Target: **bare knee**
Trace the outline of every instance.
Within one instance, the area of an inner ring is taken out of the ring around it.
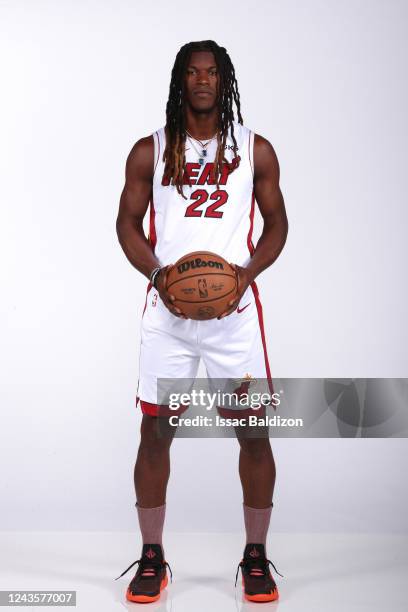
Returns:
[[[154,461],[159,461],[164,459],[168,456],[173,437],[172,432],[168,430],[165,423],[158,420],[161,417],[152,417],[144,414],[142,421],[140,433],[141,435],[138,453],[138,457],[142,457],[147,460]]]
[[[272,455],[272,452],[269,438],[263,439],[265,438],[245,438],[239,440],[241,451],[244,455],[253,460],[260,460],[268,458]]]

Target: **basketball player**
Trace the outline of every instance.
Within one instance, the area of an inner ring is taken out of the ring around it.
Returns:
[[[195,377],[200,357],[204,362],[209,378],[243,377],[247,374],[270,380],[270,375],[259,295],[254,279],[275,261],[284,246],[288,226],[284,203],[279,184],[279,165],[272,144],[243,126],[238,87],[234,67],[226,50],[211,40],[185,44],[178,53],[172,71],[165,127],[135,143],[127,160],[125,185],[121,196],[117,225],[119,242],[132,265],[150,280],[142,320],[138,399],[142,412],[141,437],[134,474],[138,516],[143,542],[141,557],[125,571],[138,563],[138,569],[127,590],[127,599],[136,602],[150,602],[158,599],[167,582],[167,568],[162,545],[166,492],[170,469],[169,452],[172,436],[158,436],[155,424],[161,413],[157,401],[157,378],[186,379]],[[269,438],[240,438],[239,473],[242,485],[246,546],[239,567],[242,571],[245,598],[254,601],[270,601],[278,598],[277,586],[270,572],[265,548],[273,501],[275,466]],[[166,291],[166,274],[177,259],[191,251],[212,251],[234,264],[238,285],[238,295],[218,318],[206,321],[190,320],[173,304],[175,297]],[[255,201],[263,218],[263,232],[255,248],[251,240]],[[149,238],[144,235],[143,220],[149,206],[150,222]]]

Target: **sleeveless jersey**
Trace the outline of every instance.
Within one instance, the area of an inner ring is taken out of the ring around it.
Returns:
[[[161,265],[175,263],[181,256],[194,251],[212,251],[223,257],[228,261],[243,266],[248,262],[253,252],[252,235],[255,200],[253,186],[253,160],[254,132],[234,121],[234,134],[237,144],[236,152],[229,130],[226,144],[225,157],[230,164],[236,165],[238,155],[240,159],[239,165],[231,172],[224,163],[218,189],[214,177],[214,162],[217,145],[216,138],[208,144],[204,163],[200,164],[199,159],[202,148],[198,142],[186,138],[186,164],[183,181],[183,192],[187,199],[177,192],[176,186],[170,185],[163,177],[164,170],[163,153],[165,146],[165,130],[161,128],[153,134],[154,144],[154,170],[152,198],[150,204],[150,216],[149,241]]]

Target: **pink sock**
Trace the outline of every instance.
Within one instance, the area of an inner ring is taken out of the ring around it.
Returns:
[[[263,544],[266,548],[266,538],[270,522],[271,514],[273,503],[266,508],[253,508],[243,504],[245,528],[246,530],[246,543],[254,543]]]
[[[143,542],[143,544],[158,544],[162,546],[162,537],[165,515],[166,504],[157,507],[149,508],[140,507],[136,501],[136,506],[138,513],[139,524]]]

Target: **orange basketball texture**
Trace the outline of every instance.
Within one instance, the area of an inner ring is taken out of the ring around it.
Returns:
[[[237,296],[237,284],[235,271],[226,260],[214,253],[206,251],[196,251],[188,254],[179,259],[167,275],[167,290],[177,298],[173,303],[188,317],[195,320],[207,320],[215,318],[227,309],[228,303]]]

